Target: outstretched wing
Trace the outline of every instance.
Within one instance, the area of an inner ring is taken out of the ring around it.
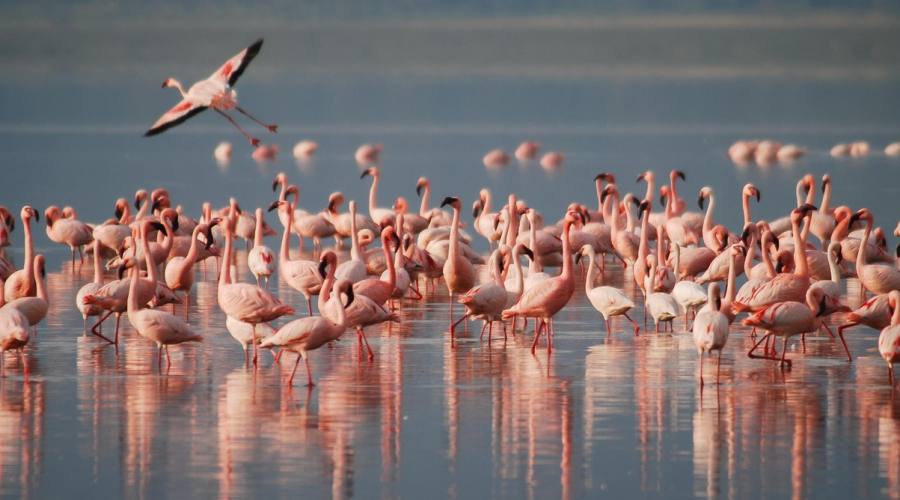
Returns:
[[[253,44],[225,62],[216,72],[211,75],[209,79],[219,81],[230,86],[234,85],[250,63],[256,56],[259,52],[263,43],[263,39],[259,39]]]
[[[191,117],[201,112],[208,107],[199,105],[186,100],[182,100],[158,119],[144,135],[149,136],[160,134],[166,130],[182,123]]]

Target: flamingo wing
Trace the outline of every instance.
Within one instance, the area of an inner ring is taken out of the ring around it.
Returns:
[[[203,106],[195,103],[187,99],[184,99],[161,116],[144,135],[147,136],[153,136],[161,133],[184,122],[193,116],[205,110],[208,106]]]
[[[253,59],[257,56],[261,49],[263,43],[263,39],[258,39],[257,41],[228,60],[209,77],[210,80],[215,80],[226,84],[232,87],[237,81]]]

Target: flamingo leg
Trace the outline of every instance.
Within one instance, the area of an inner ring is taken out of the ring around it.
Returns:
[[[852,361],[852,357],[846,342],[843,335],[843,327],[839,327],[838,330],[838,336],[842,344],[846,354],[847,354],[848,361]]]
[[[608,318],[604,318],[605,323],[607,332],[607,336],[609,336],[611,334],[611,330],[610,321]]]
[[[833,340],[834,336],[834,335],[830,328],[829,329],[828,325],[823,322],[821,325],[822,327],[828,334]]]
[[[786,363],[789,368],[791,365],[791,361],[785,359],[787,348],[788,337],[786,335],[783,341],[783,350],[782,355],[780,361],[780,365],[783,367]]]
[[[765,341],[766,341],[774,334],[770,333],[766,333],[759,341],[757,341],[748,353],[748,358],[759,359],[778,360],[778,358],[768,356],[768,352],[765,352],[763,356],[758,355],[754,355],[755,350]]]
[[[892,363],[888,363],[889,384],[893,389],[894,381],[894,374],[893,365]]]
[[[274,359],[274,363],[279,364],[280,364],[280,359],[282,356],[284,352],[284,349],[281,349],[275,354]],[[330,346],[332,345],[330,344],[329,344]]]
[[[315,386],[315,385],[312,379],[311,370],[308,358],[304,358],[304,362],[305,362],[308,379],[307,387],[311,388]]]
[[[480,332],[480,340],[483,340],[484,333],[487,326],[487,322],[484,322]]]
[[[630,321],[634,328],[634,335],[637,336],[639,335],[640,328],[637,322],[630,317],[627,313],[623,313],[624,316]]]
[[[469,314],[466,314],[463,316],[451,325],[451,333],[453,332],[458,325],[460,323],[467,319],[469,316]]]
[[[118,345],[119,330],[120,328],[121,313],[116,313],[116,323],[114,336],[114,340],[113,344]]]
[[[362,327],[357,328],[358,333],[362,340],[368,352],[368,360],[374,360],[374,354],[369,344],[365,333]]]
[[[534,354],[540,336],[541,330],[543,327],[543,321],[537,325],[537,327],[535,331],[534,339],[532,344],[531,349],[532,354]]]
[[[505,322],[501,322],[503,330],[504,340],[505,342],[507,339],[507,326]]]
[[[718,353],[716,371],[716,384],[719,385],[720,383],[720,370],[721,362],[722,350],[720,349]]]
[[[292,384],[297,367],[299,364],[300,360],[302,357],[302,355],[298,353],[295,363],[291,372],[291,374],[288,380],[288,385]]]
[[[167,345],[166,344],[164,348],[165,352],[167,364],[167,368],[171,366],[171,361],[169,351],[169,346]]]
[[[703,361],[702,350],[699,355],[699,365],[700,379],[700,383],[701,389],[704,385],[703,372]]]
[[[486,324],[488,324],[488,343],[490,346],[492,338],[493,321],[490,321]]]
[[[267,124],[261,121],[249,113],[239,106],[235,106],[235,109],[242,114],[246,116],[258,124],[266,128],[273,133],[277,133],[278,126],[275,124]]]
[[[103,316],[99,319],[91,329],[91,333],[96,336],[110,343],[115,343],[109,339],[101,333],[98,330],[104,320],[110,316],[114,312],[110,311]]]
[[[230,116],[223,111],[217,108],[213,108],[215,111],[227,119],[231,124],[237,128],[254,147],[258,147],[260,143],[260,140],[252,136],[239,126],[235,120]]]
[[[254,367],[258,366],[258,353],[256,335],[256,326],[255,322],[252,326],[252,333],[253,355],[253,363]]]
[[[308,316],[312,316],[311,297],[312,296],[308,296],[307,298],[308,312]]]

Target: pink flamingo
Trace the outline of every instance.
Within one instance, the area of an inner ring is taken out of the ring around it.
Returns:
[[[805,303],[796,301],[785,301],[772,303],[759,310],[741,322],[745,325],[764,329],[768,331],[753,347],[748,353],[750,358],[769,359],[779,361],[782,366],[791,366],[791,361],[785,358],[787,351],[787,344],[789,337],[799,334],[804,334],[817,331],[821,325],[821,316],[825,310],[825,298],[821,288],[809,288],[805,294]],[[757,347],[773,335],[783,337],[783,348],[781,358],[755,355],[753,354]]]
[[[236,121],[225,111],[235,109],[255,122],[263,126],[273,133],[277,132],[277,125],[264,123],[251,115],[237,104],[237,94],[232,88],[262,47],[264,40],[260,39],[227,61],[208,78],[195,83],[186,91],[179,81],[170,77],[163,81],[162,88],[175,87],[182,96],[182,101],[161,116],[144,135],[154,136],[182,123],[193,116],[208,108],[212,109],[224,117],[242,133],[254,147],[259,146],[260,140],[252,136],[239,126]]]
[[[100,251],[100,241],[95,238],[93,244],[94,251],[93,256],[93,262],[94,268],[93,281],[82,286],[77,293],[76,298],[76,306],[83,316],[83,331],[86,335],[87,329],[87,318],[90,316],[100,316],[103,312],[103,308],[98,305],[92,304],[86,304],[83,299],[87,295],[97,293],[103,285],[103,280]]]
[[[396,235],[393,227],[387,226],[382,231],[381,236],[382,248],[387,268],[388,278],[385,282],[381,277],[370,277],[353,284],[354,294],[357,296],[363,296],[367,297],[377,304],[382,305],[386,303],[392,296],[395,292],[397,280],[397,275],[393,256],[391,253],[391,243],[395,246],[394,251],[399,252],[400,240]]]
[[[49,307],[48,295],[44,280],[46,273],[44,265],[44,256],[39,254],[35,256],[33,262],[36,287],[36,296],[32,297],[21,297],[6,303],[3,307],[5,309],[16,309],[26,317],[30,326],[35,326],[46,317]]]
[[[879,294],[887,293],[894,290],[900,290],[900,270],[895,266],[879,263],[867,264],[866,251],[857,251],[856,270],[861,286],[861,292],[864,296],[866,290]],[[862,220],[866,222],[866,227],[860,245],[860,249],[866,248],[873,227],[874,217],[870,211],[864,208],[856,212],[851,219],[856,220]]]
[[[369,167],[360,176],[361,179],[371,175],[372,181],[369,196],[369,215],[375,223],[381,226],[394,224],[394,213],[392,209],[377,207],[377,192],[380,179],[380,170],[376,167]]]
[[[21,297],[32,296],[36,293],[36,286],[33,271],[34,245],[31,224],[31,219],[39,220],[39,214],[31,206],[27,205],[20,210],[20,217],[22,221],[25,235],[24,242],[24,258],[23,268],[12,273],[6,280],[4,284],[4,297],[7,302]]]
[[[703,373],[703,353],[711,355],[713,351],[718,351],[716,367],[716,384],[719,384],[720,373],[721,355],[727,341],[729,330],[729,321],[726,315],[721,312],[722,305],[720,297],[718,283],[714,282],[708,285],[707,309],[697,315],[694,321],[692,331],[695,344],[698,352],[700,368],[700,380],[701,388],[704,384]]]
[[[894,290],[889,293],[888,300],[889,306],[893,311],[890,326],[885,327],[880,334],[878,343],[879,351],[882,357],[888,365],[889,381],[892,388],[894,384],[893,369],[893,364],[900,359],[900,291]]]
[[[501,254],[501,248],[493,251],[488,263],[491,275],[491,281],[476,286],[460,297],[459,302],[465,306],[466,312],[457,322],[461,322],[468,318],[479,319],[483,320],[482,336],[486,325],[488,328],[488,343],[491,344],[493,323],[501,320],[501,316],[507,302],[507,292],[502,278],[503,270],[503,260]],[[504,340],[506,337],[506,326],[503,322]]]
[[[294,309],[290,306],[283,304],[269,293],[253,285],[242,283],[231,283],[231,264],[233,256],[233,243],[236,218],[233,214],[225,217],[226,245],[220,273],[217,296],[219,306],[225,314],[240,321],[254,325],[254,339],[255,337],[255,326],[260,323],[266,323],[282,316],[294,314]],[[257,364],[257,355],[256,344],[254,341],[254,364]]]
[[[184,305],[187,309],[190,300],[189,297],[194,280],[194,271],[193,266],[198,260],[200,252],[199,247],[201,243],[199,237],[207,228],[206,224],[201,224],[194,227],[192,232],[190,249],[185,257],[178,256],[174,257],[166,264],[164,275],[166,284],[171,290],[184,292]],[[208,240],[205,244],[208,249],[212,242]],[[212,225],[215,225],[219,221],[213,220]]]
[[[371,144],[367,143],[359,146],[355,153],[355,159],[358,165],[362,167],[373,164],[378,163],[380,155],[383,150],[383,144]]]
[[[248,255],[248,267],[256,279],[258,287],[260,284],[260,277],[264,278],[267,287],[269,277],[274,273],[275,263],[275,255],[273,251],[263,243],[263,213],[262,209],[258,207],[255,212],[256,224],[254,235],[254,245],[251,249]]]
[[[448,255],[443,267],[443,274],[449,293],[450,328],[451,338],[453,337],[456,324],[453,320],[453,311],[454,295],[467,292],[475,285],[475,271],[473,265],[460,251],[459,233],[460,213],[461,207],[459,198],[453,197],[446,197],[440,206],[450,205],[453,210],[453,218],[451,226]]]
[[[276,347],[297,353],[297,358],[288,381],[288,385],[292,384],[297,367],[301,358],[305,361],[308,378],[307,387],[314,387],[308,356],[309,352],[339,338],[346,330],[346,315],[345,310],[353,304],[355,299],[352,289],[352,284],[344,279],[333,283],[333,294],[340,299],[341,294],[345,294],[347,298],[346,303],[341,300],[341,307],[337,308],[337,317],[334,321],[324,316],[311,316],[294,320],[284,325],[273,335],[267,338],[260,344],[260,348],[269,348]]]
[[[308,315],[312,316],[311,297],[320,293],[322,285],[322,278],[318,272],[318,263],[312,260],[304,259],[291,259],[289,248],[290,236],[294,219],[295,205],[286,201],[275,201],[268,209],[272,210],[280,206],[285,207],[288,217],[287,223],[284,227],[278,259],[278,269],[281,280],[302,294],[306,298],[308,309]]]
[[[532,141],[524,141],[517,147],[514,153],[515,157],[520,161],[524,161],[533,160],[537,155],[540,148],[540,143]]]
[[[531,348],[533,354],[542,331],[546,331],[548,335],[548,342],[547,347],[548,353],[552,351],[552,339],[554,334],[552,323],[552,317],[566,305],[574,293],[575,289],[571,247],[569,241],[570,228],[580,214],[569,212],[564,220],[562,243],[562,249],[563,259],[561,273],[557,276],[542,281],[524,292],[516,304],[502,313],[502,319],[506,319],[519,317],[540,319],[541,321],[535,332],[535,336]]]

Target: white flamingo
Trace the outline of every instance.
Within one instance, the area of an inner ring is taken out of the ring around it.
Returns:
[[[275,255],[273,251],[263,243],[263,209],[258,207],[255,212],[256,221],[256,225],[254,233],[254,244],[248,255],[248,268],[257,280],[257,286],[260,286],[260,278],[263,278],[267,288],[269,277],[274,273],[275,267]]]
[[[719,383],[720,368],[722,352],[727,341],[729,329],[729,320],[721,311],[721,302],[718,282],[709,283],[707,301],[708,309],[698,314],[694,321],[693,328],[693,338],[698,352],[700,368],[700,380],[701,388],[704,384],[703,373],[703,353],[711,355],[712,351],[718,351],[716,367],[716,383]]]
[[[617,316],[624,316],[633,326],[634,335],[639,335],[640,326],[627,314],[636,305],[619,289],[609,286],[593,286],[599,267],[596,262],[596,253],[593,247],[589,245],[583,245],[575,260],[579,260],[581,256],[587,255],[589,261],[585,281],[585,293],[593,307],[603,316],[608,334],[612,333],[610,318]]]

